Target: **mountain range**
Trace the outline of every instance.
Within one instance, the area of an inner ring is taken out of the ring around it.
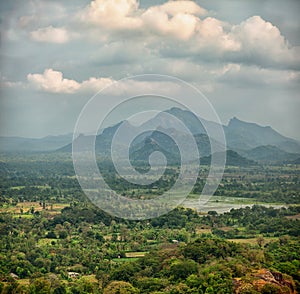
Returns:
[[[70,134],[54,136],[48,136],[41,138],[35,138],[13,137],[0,137],[0,152],[35,152],[52,151],[62,147],[72,142],[73,135],[70,132]]]
[[[300,157],[300,142],[282,135],[269,126],[261,126],[255,123],[246,122],[234,117],[229,121],[228,125],[222,125],[226,139],[227,159],[227,164],[234,165],[235,161],[241,162],[241,165],[252,164],[255,162],[268,163],[296,162]],[[140,126],[134,126],[125,120],[121,136],[117,142],[118,155],[122,156],[126,154],[127,148],[126,138],[135,132],[145,127],[154,130],[142,133],[134,139],[130,147],[129,155],[132,160],[137,161],[148,161],[149,155],[154,151],[160,151],[164,153],[168,160],[176,162],[180,159],[179,151],[177,146],[174,141],[164,133],[177,137],[188,151],[192,147],[188,145],[187,135],[174,120],[170,120],[170,116],[160,113]],[[188,110],[183,110],[179,108],[172,108],[164,112],[179,119],[184,125],[194,136],[202,162],[208,162],[211,154],[210,139],[216,147],[216,152],[223,150],[222,145],[215,136],[220,126],[217,123],[200,118]],[[72,152],[72,134],[58,136],[50,136],[40,139],[33,139],[14,137],[0,137],[0,151],[4,152],[11,151],[28,151],[45,151],[68,152]],[[112,139],[122,122],[104,129],[96,138],[95,149],[98,154],[105,156],[110,156]],[[81,135],[74,140],[79,140],[80,144],[84,150],[86,143],[91,137],[87,135]],[[210,140],[208,136],[206,129],[209,129]]]

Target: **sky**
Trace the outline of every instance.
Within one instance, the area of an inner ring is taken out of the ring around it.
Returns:
[[[0,2],[1,33],[0,72],[1,91],[0,106],[0,136],[39,137],[71,133],[81,110],[90,98],[100,90],[123,78],[143,74],[159,74],[177,77],[200,89],[213,105],[224,125],[233,117],[263,125],[269,125],[282,134],[300,140],[299,124],[300,99],[299,95],[300,65],[300,1],[296,0],[205,0],[201,1],[117,0],[74,0],[70,1],[46,0],[11,0]],[[129,92],[131,87],[145,89],[160,87],[167,89],[173,86],[162,82],[159,86],[150,79],[141,81],[122,83],[122,88]],[[103,106],[110,97],[102,97]]]

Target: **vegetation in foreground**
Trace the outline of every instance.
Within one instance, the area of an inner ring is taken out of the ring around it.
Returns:
[[[50,155],[31,156],[25,157],[19,156],[1,161],[0,182],[1,191],[0,200],[0,293],[173,293],[296,293],[300,288],[300,245],[299,241],[300,231],[299,220],[300,216],[299,197],[299,169],[297,165],[255,167],[248,168],[227,167],[223,180],[217,193],[233,199],[243,197],[259,202],[275,202],[286,206],[278,209],[256,205],[249,207],[231,210],[223,214],[210,210],[206,215],[190,209],[178,208],[164,216],[146,221],[126,221],[111,217],[88,202],[77,183],[70,160],[55,154],[56,160]],[[124,186],[108,169],[107,176],[115,188],[134,198],[162,193],[170,181],[160,181],[161,185],[143,190],[139,187]],[[201,189],[202,177],[208,171],[204,167],[200,174],[194,193]],[[165,176],[171,180],[174,175],[174,167]]]
[[[35,211],[32,218],[17,217],[12,213],[2,213],[0,217],[1,252],[0,258],[1,278],[1,293],[234,293],[294,293],[299,288],[300,252],[299,238],[300,234],[299,218],[300,207],[295,207],[276,209],[257,206],[234,210],[220,215],[213,211],[204,217],[192,210],[179,208],[160,218],[140,222],[115,219],[90,205],[75,204],[70,207],[66,207],[58,214],[53,215],[49,210]],[[118,292],[121,287],[123,292]]]

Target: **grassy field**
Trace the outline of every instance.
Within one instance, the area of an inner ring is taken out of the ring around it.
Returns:
[[[125,254],[126,258],[138,258],[143,257],[149,252],[126,252]]]
[[[48,185],[37,185],[33,186],[30,187],[32,187],[44,190],[45,189],[47,189],[52,188]],[[12,190],[20,190],[25,188],[27,186],[13,186],[9,188]]]
[[[48,203],[47,202],[45,210],[40,203],[41,202],[21,202],[14,206],[10,205],[6,205],[2,207],[0,207],[0,213],[11,213],[17,216],[26,217],[32,217],[32,214],[30,214],[30,210],[33,208],[35,213],[35,211],[47,211],[49,214],[54,215],[59,214],[63,208],[64,208],[70,205],[69,204],[57,203],[53,203],[52,206]],[[23,213],[21,213],[21,210],[23,210]]]
[[[208,229],[203,228],[205,229],[199,228],[196,229],[196,233],[197,235],[204,234],[211,234],[212,233],[211,229],[207,228]]]
[[[126,262],[130,261],[129,262],[137,261],[139,258],[140,257],[136,258],[130,258],[124,257],[126,258],[115,258],[111,260],[118,263]]]
[[[230,241],[238,243],[246,244],[257,245],[257,238],[250,238],[246,239],[227,239],[227,241]],[[263,245],[267,244],[271,242],[277,241],[279,239],[276,237],[263,237],[264,241],[263,240]]]

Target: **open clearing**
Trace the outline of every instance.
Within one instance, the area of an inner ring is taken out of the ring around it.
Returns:
[[[40,202],[32,202],[26,201],[28,202],[20,202],[15,206],[10,205],[6,205],[0,208],[0,213],[11,213],[23,217],[30,216],[29,212],[33,207],[34,211],[34,212],[39,211],[47,211],[47,213],[55,215],[60,213],[62,209],[68,206],[69,206],[69,204],[63,203],[57,203],[49,204],[51,203],[46,203],[46,207],[44,210]],[[23,213],[21,213],[21,210],[23,210]]]
[[[257,238],[248,238],[244,239],[240,238],[235,238],[237,239],[227,239],[227,241],[230,241],[238,243],[246,244],[257,245]],[[276,237],[263,237],[264,241],[263,242],[264,245],[269,243],[272,242],[276,241],[279,239]]]
[[[126,252],[125,255],[127,258],[136,258],[143,257],[149,252]]]

